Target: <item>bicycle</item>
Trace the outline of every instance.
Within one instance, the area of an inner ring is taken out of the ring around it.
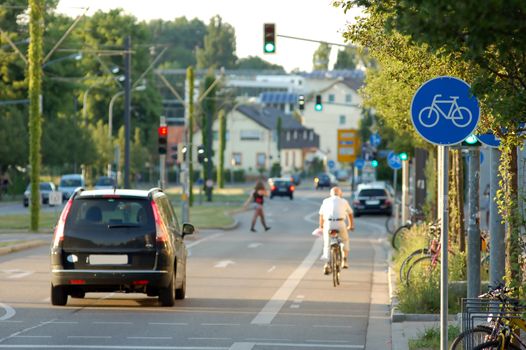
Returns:
[[[411,229],[414,225],[419,224],[424,221],[425,217],[423,212],[417,209],[411,207],[409,208],[410,214],[410,219],[403,225],[398,228],[393,234],[391,238],[391,244],[394,249],[398,250],[400,246],[400,241],[405,233]]]
[[[344,246],[339,235],[339,230],[335,229],[329,230],[329,234],[330,260],[329,262],[332,273],[334,288],[340,284],[340,273],[343,268],[344,260]]]
[[[472,119],[472,113],[468,108],[459,106],[457,102],[460,96],[451,96],[451,99],[447,99],[439,100],[438,98],[443,96],[440,94],[435,94],[431,106],[424,107],[419,113],[419,122],[425,127],[430,128],[435,126],[438,122],[441,114],[446,120],[451,120],[454,125],[460,128],[465,127],[471,123]],[[441,109],[440,104],[448,104],[451,105],[447,114]],[[425,115],[426,111],[428,115]]]

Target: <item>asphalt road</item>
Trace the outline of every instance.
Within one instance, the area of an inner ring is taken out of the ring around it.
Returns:
[[[350,268],[342,272],[342,285],[334,289],[330,277],[322,275],[321,241],[309,235],[317,225],[317,212],[322,199],[329,191],[318,192],[300,189],[293,199],[275,198],[264,203],[270,231],[266,232],[257,224],[258,233],[249,232],[251,211],[237,215],[240,225],[233,231],[202,231],[186,241],[190,252],[188,264],[187,297],[172,308],[160,307],[156,299],[140,294],[87,294],[85,299],[69,299],[66,307],[52,307],[50,302],[49,246],[0,256],[0,348],[35,349],[223,349],[227,350],[310,349],[374,349],[365,343],[374,336],[375,304],[372,284],[375,274],[375,260],[385,218],[363,216],[357,219],[357,230],[352,234]]]

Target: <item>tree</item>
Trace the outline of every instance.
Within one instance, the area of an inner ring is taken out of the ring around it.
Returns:
[[[203,87],[201,93],[203,99],[201,107],[202,116],[201,121],[201,126],[202,140],[205,152],[205,164],[203,164],[203,177],[205,181],[204,186],[205,193],[207,194],[207,200],[211,201],[212,188],[206,185],[206,180],[212,179],[212,174],[213,164],[212,160],[213,150],[213,142],[212,127],[213,121],[216,111],[216,104],[215,97],[217,88],[215,84],[214,85],[216,78],[211,70],[204,80]]]
[[[207,29],[207,33],[204,39],[204,44],[203,48],[198,48],[196,53],[197,61],[197,68],[205,69],[212,68],[218,68],[222,67],[227,68],[234,68],[237,60],[235,53],[236,49],[235,29],[229,23],[223,23],[221,16],[216,16],[211,19]]]
[[[280,117],[278,117],[276,124],[277,144],[278,159],[281,166],[281,157],[282,143],[281,139],[282,135],[282,118]]]
[[[326,43],[321,43],[318,48],[314,53],[313,58],[313,70],[317,70],[326,71],[328,70],[330,51],[331,51],[331,47]]]
[[[256,56],[250,56],[243,58],[239,59],[236,65],[236,69],[257,70],[269,70],[281,73],[285,73],[285,70],[282,66],[270,63]]]
[[[218,129],[219,138],[218,153],[217,176],[217,183],[219,188],[224,188],[224,155],[226,147],[226,138],[227,124],[226,119],[225,112],[222,108],[219,112],[218,117],[219,131]]]
[[[359,62],[359,59],[356,52],[356,48],[352,47],[347,47],[344,49],[338,51],[337,58],[336,62],[333,69],[350,69],[352,70],[356,68]]]

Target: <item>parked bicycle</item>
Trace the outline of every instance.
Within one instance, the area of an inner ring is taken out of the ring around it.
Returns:
[[[400,243],[403,238],[404,234],[408,232],[414,225],[420,224],[425,220],[425,216],[423,212],[415,208],[410,207],[409,209],[410,215],[410,219],[403,225],[398,228],[393,234],[391,238],[391,244],[394,249],[398,250],[400,246]]]
[[[330,260],[329,262],[332,273],[333,281],[334,288],[340,284],[340,273],[343,268],[344,260],[344,245],[339,236],[339,230],[335,229],[331,229],[329,232],[330,240],[329,244],[330,248]]]

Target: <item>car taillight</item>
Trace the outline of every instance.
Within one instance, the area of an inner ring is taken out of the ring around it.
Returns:
[[[71,207],[72,205],[72,199],[70,199],[66,204],[62,212],[54,232],[53,245],[54,247],[58,247],[59,243],[63,241],[64,237],[64,231],[65,223]]]
[[[161,243],[165,243],[168,242],[168,233],[162,221],[159,210],[155,202],[152,199],[151,203],[153,211],[155,221],[156,229],[156,241]]]
[[[389,205],[388,206],[392,205],[392,204],[391,200],[387,199],[385,201],[385,205]]]
[[[290,191],[294,191],[295,189],[295,188],[292,184],[290,187]]]
[[[274,185],[271,187],[272,192],[273,191],[275,191],[277,187]]]

